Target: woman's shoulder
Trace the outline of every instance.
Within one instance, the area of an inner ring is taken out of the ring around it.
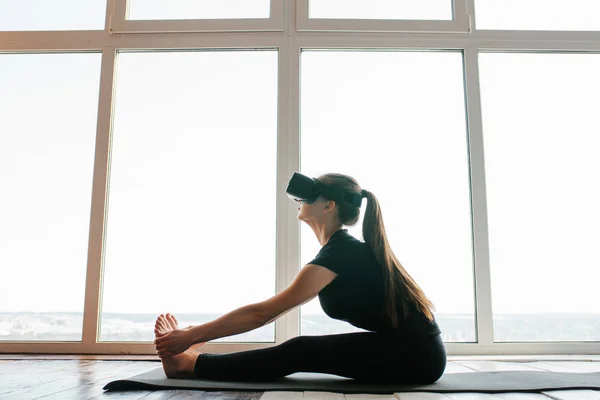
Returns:
[[[367,256],[371,254],[370,249],[367,243],[354,237],[354,236],[349,235],[344,237],[339,237],[325,244],[321,249],[331,249],[336,251],[351,252],[356,255],[361,254]]]

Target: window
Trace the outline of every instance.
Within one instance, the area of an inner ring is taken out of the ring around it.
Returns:
[[[101,341],[152,341],[154,321],[159,313],[172,312],[183,326],[206,322],[240,306],[263,300],[275,294],[275,244],[277,51],[205,51],[187,52],[123,53],[118,55],[113,143],[111,161],[101,333]],[[259,329],[221,341],[274,341],[274,323]]]
[[[315,177],[326,172],[340,172],[354,177],[362,187],[373,192],[380,201],[388,237],[395,253],[403,265],[437,307],[436,318],[444,334],[444,340],[454,342],[475,342],[473,277],[468,162],[465,116],[462,54],[458,52],[305,51],[301,59],[301,164],[303,173]],[[324,316],[316,299],[301,308],[301,333],[319,334],[355,330],[349,324],[329,319]],[[313,232],[302,223],[301,240],[302,265],[309,262],[321,248]],[[366,205],[364,201],[360,221],[348,232],[360,239],[362,235],[362,219]]]
[[[547,30],[569,30],[580,31],[600,29],[600,3],[596,0],[571,0],[567,2],[560,0],[475,0],[475,12],[477,29],[494,29]]]
[[[372,0],[367,2],[362,0],[309,0],[309,18],[354,19],[394,19],[417,20],[451,20],[453,15],[452,6],[452,0],[438,0],[422,2],[418,1]]]
[[[0,340],[81,341],[93,170],[101,54],[0,54],[0,184],[3,188],[0,200]]]
[[[284,2],[280,0],[271,1],[267,0],[164,0],[113,0],[115,4],[113,17],[110,22],[110,29],[112,33],[193,32],[254,32],[283,31]]]
[[[596,0],[429,0],[423,3],[415,0],[0,0],[0,353],[113,354],[155,354],[152,326],[158,313],[173,312],[183,326],[205,322],[241,306],[263,300],[286,288],[321,248],[311,228],[297,220],[284,186],[295,170],[314,176],[334,170],[351,175],[380,199],[393,251],[433,302],[449,355],[500,354],[591,354],[600,342],[600,323],[595,292],[598,232],[597,150],[600,35],[599,5]],[[361,331],[324,314],[317,300],[289,312],[267,327],[207,344],[206,352],[223,353],[269,347],[296,336]],[[361,239],[362,219],[348,232]]]
[[[73,30],[103,30],[105,26],[106,0],[55,0],[51,1],[45,0],[0,0],[0,31]]]
[[[600,56],[596,54],[530,54],[482,53],[480,57],[480,66],[487,190],[493,313],[495,341],[502,342],[563,341],[600,341],[600,323],[597,312],[600,299],[597,289],[600,274],[597,269],[600,216],[600,189],[597,184],[600,165],[597,155],[600,147],[598,112]]]
[[[357,0],[297,0],[297,15],[296,26],[298,31],[331,32],[467,32],[469,28],[468,14],[466,8],[466,1],[438,0],[423,2],[411,1],[376,0],[368,2]]]
[[[223,19],[246,18],[269,18],[270,12],[270,0],[151,0],[129,0],[128,8],[129,10],[128,19],[133,20],[160,20],[183,19]]]

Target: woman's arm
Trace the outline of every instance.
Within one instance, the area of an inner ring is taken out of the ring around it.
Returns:
[[[245,332],[258,328],[266,324],[262,317],[258,312],[257,304],[251,304],[236,309],[212,321],[189,328],[188,330],[192,343],[199,343]]]
[[[200,343],[253,330],[271,322],[295,307],[305,303],[313,298],[338,275],[327,268],[313,264],[309,264],[302,268],[290,286],[276,295],[262,302],[241,307],[205,324],[192,327],[188,330],[192,343]]]

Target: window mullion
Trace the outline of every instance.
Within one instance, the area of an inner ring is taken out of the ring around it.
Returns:
[[[465,2],[465,8],[466,6],[465,12],[467,16],[468,19],[467,24],[468,24],[467,29],[468,27],[467,32],[473,32],[476,28],[475,2],[475,0],[461,0]]]
[[[89,348],[96,344],[100,317],[103,247],[105,227],[105,215],[108,183],[108,163],[110,147],[111,123],[112,100],[116,51],[114,47],[105,47],[103,51],[100,81],[99,102],[97,122],[95,156],[90,223],[88,245],[88,252],[83,327],[83,342],[85,347]]]
[[[472,2],[474,0],[453,0],[452,3],[454,19],[458,26],[459,31],[465,32],[469,31],[469,14],[470,16],[469,2]]]
[[[489,346],[493,344],[493,323],[491,289],[487,208],[482,121],[478,66],[478,51],[476,47],[466,47],[464,53],[466,103],[467,115],[467,127],[468,143],[472,204],[472,226],[473,238],[476,316],[476,336],[479,346]]]
[[[278,241],[277,246],[277,292],[283,290],[292,282],[298,271],[300,236],[299,222],[296,218],[295,208],[285,192],[288,180],[294,171],[298,171],[300,167],[299,118],[299,107],[300,51],[288,35],[279,50],[278,147],[278,164],[277,201],[278,205],[277,220]],[[276,342],[280,343],[299,334],[299,307],[295,307],[276,321]]]

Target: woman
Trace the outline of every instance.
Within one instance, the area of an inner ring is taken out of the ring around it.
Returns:
[[[213,321],[184,329],[179,329],[175,317],[169,314],[158,316],[155,328],[155,345],[168,378],[194,377],[219,380],[272,380],[296,372],[316,372],[333,374],[365,381],[425,384],[438,380],[446,368],[446,354],[440,331],[432,312],[433,305],[393,254],[387,239],[378,200],[371,192],[362,189],[354,179],[346,175],[330,173],[313,180],[300,174],[293,174],[304,180],[299,191],[312,192],[311,196],[289,196],[299,201],[297,218],[311,226],[322,247],[316,257],[301,269],[289,287],[267,300],[239,308]],[[269,323],[288,311],[318,296],[324,312],[333,318],[346,321],[368,332],[315,336],[299,336],[273,347],[226,354],[199,353],[196,349],[207,341],[249,331]],[[368,201],[363,224],[363,242],[350,235],[342,226],[352,226],[358,222],[362,197]]]

